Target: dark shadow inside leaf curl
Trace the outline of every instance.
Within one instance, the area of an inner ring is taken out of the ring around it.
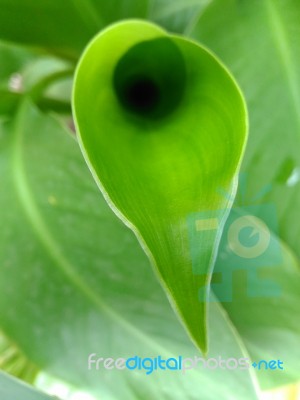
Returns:
[[[115,69],[113,79],[113,84],[119,100],[122,106],[126,111],[147,119],[158,119],[167,116],[175,110],[179,105],[184,95],[186,84],[186,68],[184,58],[176,44],[170,38],[160,38],[142,42],[130,48],[124,56],[119,61]]]

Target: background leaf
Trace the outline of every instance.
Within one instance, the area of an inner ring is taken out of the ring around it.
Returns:
[[[279,221],[279,235],[292,249],[300,257],[300,234],[298,221],[298,206],[300,202],[300,179],[299,175],[300,161],[299,155],[300,139],[300,78],[297,72],[300,67],[300,3],[294,0],[255,0],[250,2],[226,0],[216,0],[206,11],[192,35],[210,47],[229,67],[243,89],[249,109],[250,123],[250,135],[242,170],[247,173],[248,178],[243,200],[244,204],[252,204],[260,194],[259,203],[272,203],[276,205]],[[271,185],[271,190],[262,191]]]
[[[57,53],[62,54],[66,57],[70,58],[74,58],[96,32],[103,27],[103,24],[98,22],[97,13],[93,13],[89,6],[93,7],[91,2],[84,2],[67,0],[63,2],[47,0],[42,2],[37,2],[33,0],[17,0],[12,3],[8,0],[1,0],[0,5],[1,10],[0,19],[0,35],[1,39],[33,46],[46,47]],[[78,9],[78,4],[82,4],[82,10]]]
[[[114,22],[130,18],[150,19],[175,32],[182,32],[194,18],[194,13],[198,15],[204,7],[208,4],[209,0],[191,0],[187,1],[179,0],[175,1],[165,0],[76,0],[66,0],[62,2],[58,0],[46,0],[39,2],[32,0],[16,0],[12,3],[8,0],[0,0],[1,11],[0,18],[0,38],[14,42],[45,48],[66,58],[76,60],[90,39],[103,28]]]
[[[162,26],[166,29],[171,32],[183,33],[189,29],[200,16],[205,7],[212,1],[210,0],[152,0],[149,8],[149,12],[148,19],[157,23]]]
[[[100,194],[86,167],[76,143],[53,118],[44,116],[28,103],[22,107],[15,121],[2,124],[0,170],[6,190],[1,197],[1,209],[6,209],[7,213],[1,213],[1,221],[0,260],[1,264],[0,295],[1,323],[6,334],[19,345],[26,355],[42,369],[102,398],[143,399],[198,399],[202,397],[213,400],[222,395],[222,399],[231,399],[234,393],[245,399],[256,399],[249,370],[196,370],[184,375],[175,371],[148,375],[123,371],[88,371],[87,356],[95,352],[101,357],[158,356],[201,356],[191,343],[178,321],[153,274],[148,261],[132,233],[114,215]],[[210,357],[247,357],[240,339],[217,304],[210,304]]]
[[[298,346],[300,333],[299,314],[300,290],[300,270],[298,261],[286,246],[273,234],[271,247],[276,250],[269,254],[267,263],[263,264],[259,259],[255,259],[255,265],[250,263],[247,267],[242,261],[235,265],[228,249],[228,239],[224,233],[215,268],[215,278],[219,275],[218,283],[212,283],[212,289],[221,301],[235,327],[241,336],[253,360],[257,362],[262,359],[268,360],[282,360],[284,370],[266,370],[262,369],[256,370],[258,379],[264,389],[280,386],[299,381],[299,363],[300,351]],[[233,222],[230,216],[223,231],[227,233],[227,226]],[[225,300],[229,288],[232,298]],[[228,278],[230,279],[230,284],[225,285]]]
[[[33,58],[33,54],[27,50],[23,49],[19,47],[10,45],[0,42],[0,57],[1,61],[0,66],[0,85],[1,89],[7,89],[9,85],[9,80],[13,74],[18,72],[26,66]]]
[[[0,115],[13,114],[18,107],[19,103],[25,95],[30,96],[33,101],[42,109],[71,114],[70,104],[72,81],[74,69],[71,63],[59,59],[49,55],[41,54],[36,51],[31,51],[23,49],[14,45],[5,44],[0,42]]]
[[[19,94],[22,90],[22,82],[21,73],[35,56],[27,50],[0,42],[0,115],[12,112],[16,109],[20,97]]]
[[[245,273],[239,272],[233,279],[234,302],[223,303],[238,330],[242,335],[253,357],[281,357],[286,364],[286,371],[282,374],[258,373],[261,385],[267,387],[284,384],[299,379],[299,356],[298,345],[300,332],[299,315],[299,224],[298,220],[299,208],[299,131],[300,79],[297,71],[300,67],[300,37],[299,33],[300,3],[292,0],[285,1],[279,0],[250,1],[215,0],[207,9],[192,33],[192,37],[196,38],[214,50],[225,62],[233,72],[244,92],[249,109],[250,123],[250,134],[242,169],[247,175],[247,183],[242,185],[234,206],[245,208],[252,206],[259,213],[259,217],[267,223],[270,207],[276,208],[274,234],[280,237],[279,241],[281,261],[276,260],[276,254],[270,254],[270,259],[275,258],[274,268],[262,269],[261,274],[277,283],[282,292],[278,297],[248,298]],[[222,261],[219,256],[218,272],[222,271]],[[223,246],[219,252],[227,251]],[[260,211],[263,204],[265,212]]]

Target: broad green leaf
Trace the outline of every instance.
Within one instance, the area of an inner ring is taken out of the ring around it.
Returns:
[[[53,51],[66,57],[75,58],[82,48],[93,34],[103,26],[97,11],[93,10],[93,2],[89,1],[71,0],[60,1],[56,0],[45,0],[40,2],[33,0],[0,0],[0,38],[19,43],[49,48]]]
[[[14,120],[1,126],[0,157],[1,184],[5,189],[0,198],[0,222],[2,228],[0,234],[0,301],[1,327],[5,332],[37,366],[102,399],[130,400],[142,398],[146,400],[157,399],[196,400],[200,398],[230,400],[234,398],[257,399],[249,371],[244,370],[209,370],[200,368],[183,374],[175,371],[159,371],[147,376],[144,371],[88,371],[87,360],[89,354],[96,353],[101,357],[163,356],[202,356],[192,344],[178,321],[152,272],[148,261],[132,232],[122,224],[106,204],[87,169],[77,144],[53,118],[45,116],[26,102]],[[248,357],[239,338],[219,305],[211,303],[210,312],[210,348],[209,357],[238,358]]]
[[[206,50],[194,43],[180,37],[169,35],[154,24],[134,21],[114,25],[97,36],[84,53],[77,70],[74,86],[73,108],[83,153],[96,181],[113,210],[135,233],[153,265],[167,293],[194,341],[202,350],[206,351],[206,293],[198,294],[202,282],[208,282],[222,226],[230,207],[230,202],[215,189],[222,186],[234,196],[236,186],[234,180],[238,170],[246,138],[247,120],[244,102],[237,86],[225,68]],[[207,212],[206,219],[217,218],[218,229],[203,234],[201,248],[192,245],[195,228],[199,212]],[[214,210],[220,210],[217,216]]]
[[[54,400],[54,398],[42,393],[31,387],[27,385],[23,382],[12,377],[0,371],[0,393],[1,399],[6,400],[48,400]]]
[[[210,47],[229,67],[243,89],[249,109],[250,125],[249,141],[242,169],[248,176],[248,183],[244,195],[244,204],[252,204],[256,201],[276,204],[278,214],[280,237],[289,245],[298,257],[300,256],[300,227],[299,222],[300,184],[300,76],[298,72],[300,68],[300,3],[296,0],[258,0],[248,1],[216,0],[205,12],[192,36]],[[271,187],[271,191],[264,191],[265,187]]]
[[[277,369],[273,370],[257,370],[257,375],[261,384],[264,389],[299,381],[299,362],[300,354],[299,343],[300,333],[299,314],[300,292],[300,265],[288,248],[275,235],[271,233],[270,243],[267,257],[258,256],[248,263],[238,257],[234,257],[228,246],[230,239],[227,231],[238,218],[248,219],[247,225],[259,234],[262,228],[244,211],[234,217],[230,216],[226,223],[215,268],[215,273],[212,280],[212,289],[223,304],[237,330],[242,337],[254,361],[264,360],[282,360],[284,370]],[[250,214],[257,218],[261,219],[261,214],[258,212]]]
[[[97,32],[111,23],[130,18],[150,19],[175,32],[182,33],[200,14],[210,0],[79,0],[66,0],[62,1],[56,0],[37,1],[31,0],[0,0],[0,38],[18,43],[45,48],[61,56],[75,60],[88,42]]]
[[[276,268],[265,268],[262,272],[262,279],[266,279],[275,284],[281,289],[281,295],[272,297],[258,297],[254,298],[247,295],[247,278],[241,274],[233,287],[235,294],[234,301],[223,304],[239,333],[242,337],[253,360],[268,359],[266,360],[279,359],[284,362],[284,371],[258,371],[257,376],[263,388],[267,389],[276,386],[282,386],[294,382],[298,382],[300,378],[299,365],[300,353],[299,349],[300,335],[299,310],[300,294],[300,265],[282,244],[283,263]]]
[[[299,320],[299,237],[299,209],[300,195],[299,184],[300,82],[298,71],[300,67],[300,26],[300,5],[298,1],[264,0],[244,1],[216,0],[204,13],[192,35],[215,51],[229,66],[243,89],[249,109],[250,123],[250,131],[249,140],[242,169],[247,173],[247,184],[241,194],[240,199],[235,205],[243,207],[260,204],[270,204],[276,207],[275,218],[279,225],[275,232],[290,246],[297,257],[294,262],[286,253],[286,249],[281,251],[283,259],[274,270],[274,280],[278,282],[282,292],[280,298],[246,299],[242,295],[243,280],[241,275],[236,277],[236,298],[233,304],[225,304],[238,329],[246,340],[252,355],[264,357],[280,355],[286,360],[287,370],[285,374],[265,376],[259,373],[262,386],[268,387],[275,385],[285,384],[290,380],[299,379],[299,354],[296,343],[300,341]],[[259,217],[266,222],[267,214]]]

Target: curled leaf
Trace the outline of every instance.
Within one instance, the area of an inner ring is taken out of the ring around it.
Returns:
[[[223,225],[230,208],[230,196],[224,197],[220,188],[233,196],[236,189],[235,178],[239,168],[247,134],[247,115],[244,100],[235,82],[223,65],[208,51],[195,42],[170,34],[153,24],[137,21],[127,21],[108,28],[94,39],[83,54],[76,73],[73,97],[73,108],[81,148],[94,177],[110,206],[126,225],[133,230],[152,263],[170,299],[195,343],[203,350],[207,349],[206,328],[206,305],[207,291],[199,290],[208,283]],[[207,231],[207,224],[199,224],[202,218],[216,222]]]

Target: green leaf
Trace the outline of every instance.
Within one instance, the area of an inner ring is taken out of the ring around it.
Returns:
[[[281,357],[286,363],[286,371],[281,374],[257,374],[263,387],[270,387],[284,384],[299,379],[299,356],[298,345],[300,336],[299,323],[299,263],[300,247],[299,222],[300,186],[299,182],[300,82],[298,71],[300,67],[300,5],[298,1],[264,0],[243,1],[217,0],[206,10],[192,34],[193,37],[209,46],[226,62],[242,87],[248,104],[250,120],[250,135],[242,170],[247,173],[247,185],[243,188],[239,201],[234,205],[243,207],[251,205],[268,204],[276,208],[275,221],[279,223],[274,233],[280,235],[282,262],[273,263],[274,267],[264,272],[264,275],[277,282],[282,291],[279,297],[249,299],[245,297],[245,287],[243,275],[236,276],[234,283],[235,296],[234,302],[225,304],[230,316],[245,340],[253,357]],[[260,214],[260,218],[266,222],[269,208],[265,214]],[[288,255],[294,252],[296,257]]]
[[[131,18],[147,18],[149,0],[113,0],[109,1],[101,0],[67,0],[63,1],[55,0],[48,0],[40,2],[32,0],[16,0],[13,2],[6,0],[0,0],[0,38],[7,40],[32,46],[46,47],[49,50],[66,58],[76,59],[86,44],[99,30],[104,28],[108,24],[120,19]]]
[[[281,252],[283,256],[283,260],[281,264],[273,268],[262,269],[260,279],[264,279],[278,286],[281,295],[266,297],[258,296],[254,298],[247,295],[247,278],[242,275],[235,282],[233,289],[235,296],[232,302],[224,303],[225,308],[243,340],[253,360],[265,359],[270,360],[274,359],[283,361],[284,371],[276,370],[258,371],[257,375],[263,389],[269,389],[273,387],[285,385],[298,382],[300,377],[299,368],[299,359],[300,355],[299,346],[300,331],[299,322],[300,280],[300,265],[285,246],[281,243]]]
[[[38,2],[33,0],[16,0],[12,2],[5,0],[0,0],[0,38],[18,43],[45,48],[66,58],[76,60],[87,43],[97,32],[113,22],[131,18],[151,19],[174,32],[182,33],[198,17],[210,0],[109,0],[66,0],[62,1],[56,0]]]
[[[198,19],[205,8],[212,0],[153,0],[149,9],[148,19],[155,22],[163,27],[169,31],[174,32],[183,33],[189,29],[194,23]]]
[[[69,58],[75,58],[82,48],[93,34],[103,26],[98,20],[97,13],[93,13],[93,9],[90,1],[83,2],[76,0],[73,1],[69,0],[64,1],[50,0],[39,2],[32,0],[16,0],[12,2],[8,0],[0,0],[0,6],[1,10],[0,17],[0,38],[14,42],[42,47],[46,47],[57,53]]]
[[[0,88],[0,115],[6,114],[10,114],[14,112],[18,106],[20,98],[20,95],[17,93],[12,93],[11,91],[5,90],[1,90]]]
[[[206,351],[206,293],[197,294],[204,281],[208,282],[223,222],[229,212],[230,202],[216,191],[216,187],[223,187],[234,195],[236,186],[233,180],[238,170],[246,138],[247,122],[245,106],[238,88],[226,69],[206,50],[194,43],[167,33],[153,24],[132,21],[115,25],[97,36],[85,52],[78,66],[74,87],[73,107],[83,153],[94,176],[109,204],[122,221],[133,230],[151,261],[167,293],[194,341],[202,350]],[[218,217],[219,229],[203,235],[200,249],[193,246],[192,237],[199,212],[207,212],[206,218]],[[217,216],[210,210],[221,210]]]
[[[22,399],[23,400],[54,400],[54,398],[42,393],[18,380],[0,371],[0,393],[1,399],[10,400]]]
[[[249,141],[242,169],[248,176],[247,187],[244,194],[244,203],[251,204],[259,199],[260,203],[273,203],[277,209],[280,236],[300,258],[300,227],[298,222],[300,198],[300,77],[298,72],[300,68],[300,3],[296,0],[261,0],[245,1],[217,0],[205,12],[192,36],[209,46],[229,67],[237,79],[243,90],[249,107],[250,127]],[[263,191],[267,187],[272,187],[269,191]]]
[[[267,258],[257,257],[250,262],[234,257],[228,248],[229,243],[228,230],[239,217],[248,220],[247,225],[260,235],[262,228],[253,220],[253,216],[262,222],[258,209],[256,213],[248,214],[247,209],[238,212],[234,208],[226,223],[212,281],[212,288],[223,304],[237,330],[242,337],[253,360],[257,362],[262,359],[269,360],[282,360],[284,370],[265,370],[263,365],[262,370],[257,370],[257,375],[261,384],[264,389],[285,385],[299,380],[299,364],[300,352],[298,344],[300,335],[299,314],[300,290],[300,271],[299,264],[287,246],[271,233],[269,248],[266,250]]]
[[[188,357],[201,356],[191,343],[178,321],[152,272],[147,259],[131,231],[122,224],[109,208],[92,179],[76,143],[53,118],[42,114],[26,102],[14,120],[1,126],[0,157],[0,172],[4,191],[0,198],[0,221],[2,228],[0,234],[0,302],[1,324],[7,336],[21,348],[28,358],[41,368],[100,398],[129,400],[142,398],[146,400],[155,399],[195,400],[200,398],[230,400],[234,398],[257,399],[249,371],[241,370],[211,370],[199,368],[185,373],[173,371],[157,371],[149,376],[143,371],[89,371],[87,365],[88,354],[97,353],[99,357],[150,357],[160,355],[164,357]],[[210,348],[209,357],[248,358],[241,341],[218,304],[211,304],[209,330]]]

